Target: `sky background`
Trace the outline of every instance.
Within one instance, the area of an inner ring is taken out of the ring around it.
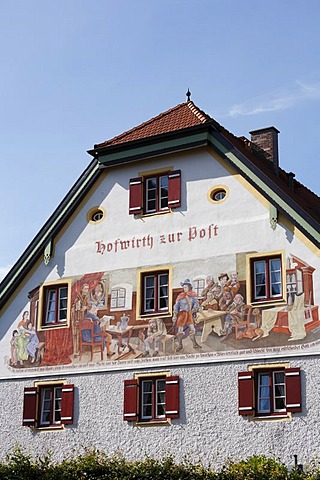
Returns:
[[[88,164],[91,158],[86,152],[95,144],[115,136],[184,101],[188,86],[195,104],[236,135],[249,137],[249,131],[273,125],[280,130],[279,142],[281,167],[296,174],[297,179],[319,195],[320,154],[318,146],[320,126],[320,0],[147,0],[0,0],[0,101],[1,230],[0,239],[0,279],[16,261]]]

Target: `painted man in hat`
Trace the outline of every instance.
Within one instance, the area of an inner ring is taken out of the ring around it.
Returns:
[[[192,289],[192,284],[188,278],[180,284],[183,288],[183,292],[180,293],[177,298],[174,306],[173,323],[177,325],[178,329],[177,337],[178,341],[178,346],[176,351],[180,351],[183,349],[182,340],[184,333],[184,327],[187,326],[189,327],[190,331],[189,335],[193,345],[193,348],[197,349],[202,348],[196,341],[195,336],[195,317],[197,312],[199,311],[200,307],[196,293]]]

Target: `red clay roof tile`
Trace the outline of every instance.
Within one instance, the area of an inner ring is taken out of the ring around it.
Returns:
[[[204,123],[212,121],[211,117],[196,107],[192,101],[188,101],[178,105],[139,125],[111,139],[99,144],[95,144],[95,148],[101,148],[141,139],[175,131],[203,124]]]

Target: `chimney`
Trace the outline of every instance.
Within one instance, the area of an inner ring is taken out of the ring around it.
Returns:
[[[273,164],[274,170],[278,176],[279,167],[278,146],[278,134],[280,133],[274,126],[265,128],[249,132],[251,135],[251,142],[256,145],[265,152],[270,160]]]

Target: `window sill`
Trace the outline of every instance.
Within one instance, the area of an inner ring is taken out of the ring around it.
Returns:
[[[283,413],[285,414],[273,415],[257,416],[253,416],[249,418],[249,421],[257,422],[266,421],[264,422],[277,421],[291,421],[292,419],[292,414],[290,413]]]
[[[31,427],[33,431],[38,432],[47,431],[45,432],[54,431],[60,431],[65,430],[65,426],[63,425],[58,425],[56,426],[45,426],[35,427]]]
[[[172,317],[172,313],[168,312],[156,312],[152,313],[140,314],[141,315],[137,316],[136,320],[146,320],[150,318],[159,318],[157,317],[166,318],[170,318]]]
[[[167,209],[169,210],[165,210],[156,212],[149,213],[137,214],[134,216],[139,219],[149,218],[152,217],[156,217],[165,215],[170,214],[172,213],[172,209]]]
[[[165,419],[167,420],[157,421],[144,421],[146,422],[140,421],[134,422],[134,427],[140,427],[144,428],[145,427],[156,427],[171,426],[171,419]]]
[[[64,324],[44,325],[41,325],[39,329],[39,331],[50,330],[66,328],[69,328],[69,324],[68,323],[64,323]]]
[[[283,307],[287,306],[287,303],[285,299],[282,298],[278,300],[261,300],[263,301],[252,300],[251,303],[252,307],[271,307],[271,308],[275,307],[279,307],[283,306]]]

